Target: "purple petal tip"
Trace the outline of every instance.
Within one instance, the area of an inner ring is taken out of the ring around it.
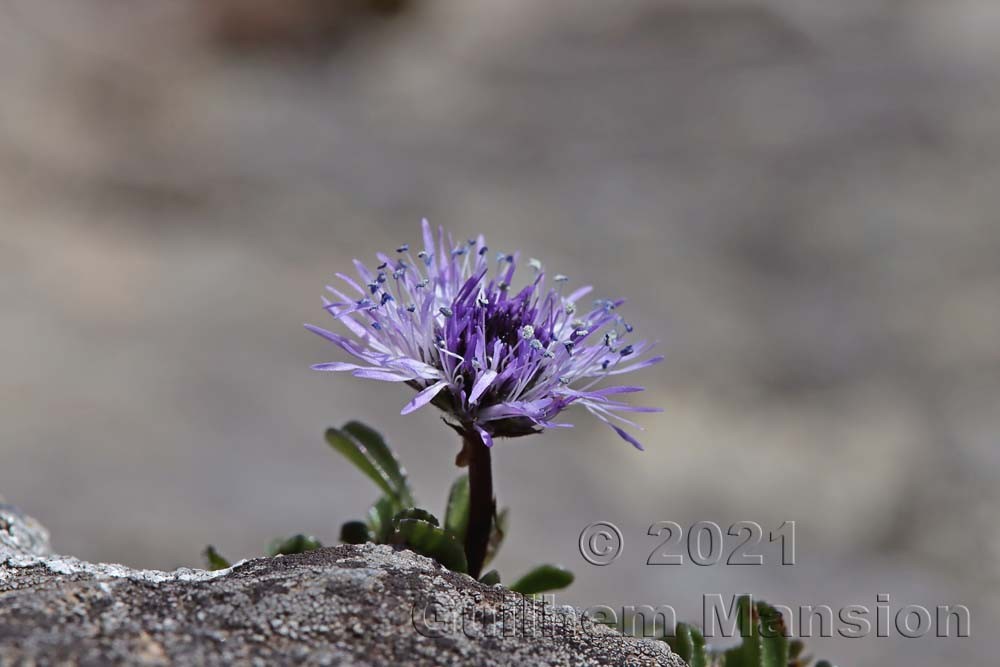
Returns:
[[[637,449],[641,451],[645,451],[643,445],[636,439],[618,426],[612,425],[611,426],[620,437],[632,445]]]

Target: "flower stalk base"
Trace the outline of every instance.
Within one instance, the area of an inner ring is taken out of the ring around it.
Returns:
[[[464,433],[464,458],[468,465],[469,491],[469,520],[465,538],[465,550],[469,575],[478,579],[486,558],[495,512],[495,503],[492,480],[491,449],[487,447],[478,433],[473,428]]]

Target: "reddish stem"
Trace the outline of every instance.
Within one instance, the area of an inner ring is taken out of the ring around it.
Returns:
[[[491,451],[482,440],[481,436],[473,429],[467,429],[464,434],[466,454],[469,468],[468,472],[470,493],[469,517],[465,540],[465,550],[469,575],[478,579],[486,557],[495,509],[495,503],[492,484]]]

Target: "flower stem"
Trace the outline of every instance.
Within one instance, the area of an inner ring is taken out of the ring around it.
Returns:
[[[467,429],[464,434],[466,454],[469,468],[468,472],[470,496],[469,516],[465,539],[465,551],[469,575],[478,579],[484,563],[490,537],[495,508],[492,484],[491,451],[485,444],[479,434],[473,429]]]

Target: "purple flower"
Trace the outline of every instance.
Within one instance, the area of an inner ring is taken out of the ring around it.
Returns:
[[[537,259],[528,261],[532,274],[529,283],[519,291],[512,288],[519,254],[490,254],[483,237],[457,244],[440,229],[437,244],[428,222],[423,220],[423,249],[412,256],[408,244],[398,247],[394,256],[378,254],[379,265],[373,270],[354,260],[360,281],[338,273],[351,297],[333,286],[327,288],[338,300],[324,299],[325,309],[345,325],[353,336],[344,336],[309,324],[305,327],[336,344],[360,363],[332,362],[312,366],[320,371],[348,371],[360,378],[406,383],[419,392],[401,409],[404,415],[430,403],[444,411],[458,430],[476,430],[488,446],[495,437],[513,437],[571,425],[552,422],[569,405],[579,404],[640,450],[643,446],[620,425],[640,426],[618,414],[625,412],[659,412],[656,408],[637,407],[617,400],[618,395],[642,391],[643,387],[624,385],[598,387],[604,379],[648,367],[662,360],[661,356],[638,360],[652,345],[646,341],[626,342],[633,328],[616,312],[622,300],[597,300],[587,309],[578,304],[592,289],[588,285],[564,295],[565,276],[555,275],[553,288],[545,289],[545,273]]]

